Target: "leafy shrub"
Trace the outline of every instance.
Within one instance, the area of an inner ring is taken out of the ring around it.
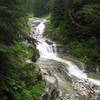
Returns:
[[[72,54],[77,57],[81,59],[81,60],[87,64],[88,64],[92,65],[93,63],[93,65],[98,64],[99,64],[99,47],[97,46],[98,42],[95,38],[92,38],[87,41],[80,41],[82,42],[75,41],[70,43],[69,46],[71,54]]]
[[[0,97],[2,100],[6,100],[7,98],[13,100],[39,100],[40,97],[44,87],[44,82],[38,78],[40,77],[39,75],[36,71],[36,65],[34,64],[26,64],[25,62],[27,57],[32,58],[32,51],[30,51],[34,49],[31,49],[27,48],[26,44],[23,42],[14,42],[16,43],[11,46],[6,46],[2,44],[0,46],[2,46],[1,50],[0,48],[0,52],[4,53],[3,57],[2,55],[1,58],[3,60],[4,60],[0,65],[0,80],[1,78],[0,87],[1,85],[0,90],[0,95],[1,93]],[[3,69],[3,66],[5,66],[5,69]],[[2,74],[1,72],[2,70]],[[37,99],[34,99],[35,98]]]

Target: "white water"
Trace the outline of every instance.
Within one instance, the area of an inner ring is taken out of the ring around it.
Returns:
[[[37,39],[39,42],[37,44],[37,48],[39,51],[41,59],[42,58],[51,59],[62,63],[67,64],[65,65],[69,67],[66,67],[69,72],[69,74],[76,77],[80,79],[87,79],[94,83],[95,85],[100,86],[100,80],[97,80],[90,78],[87,77],[86,73],[85,73],[78,68],[78,66],[73,63],[74,62],[68,61],[57,56],[56,48],[56,44],[55,46],[51,45],[50,45],[46,42],[46,38],[43,37],[42,33],[44,32],[45,24],[43,24],[47,21],[45,20],[41,21],[41,23],[35,28],[38,30],[38,34],[37,32],[35,33],[39,35],[36,36],[38,36]],[[54,49],[56,50],[53,50]]]

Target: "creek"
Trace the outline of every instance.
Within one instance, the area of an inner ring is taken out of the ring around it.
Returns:
[[[90,74],[90,76],[86,73],[85,72],[85,64],[84,64],[73,57],[69,55],[65,55],[64,53],[60,53],[59,51],[64,51],[61,45],[62,44],[58,44],[43,36],[43,33],[45,28],[45,24],[47,21],[47,20],[39,18],[31,18],[29,19],[29,23],[31,26],[31,37],[32,37],[37,40],[36,45],[40,55],[40,57],[36,63],[38,67],[38,70],[41,75],[43,80],[45,81],[46,85],[44,92],[41,99],[44,100],[100,100],[100,80],[92,77]],[[97,73],[96,75],[98,76]]]

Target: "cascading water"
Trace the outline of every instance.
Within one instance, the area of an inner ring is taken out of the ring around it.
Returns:
[[[73,63],[74,62],[68,61],[57,56],[56,48],[56,44],[51,43],[53,44],[49,44],[45,41],[47,40],[44,36],[43,38],[44,27],[45,29],[45,24],[46,20],[42,19],[41,21],[40,19],[40,24],[38,24],[35,28],[36,30],[34,34],[35,34],[34,37],[36,35],[35,39],[39,42],[36,44],[38,51],[39,49],[40,56],[41,58],[50,59],[63,63],[67,65],[68,66],[67,69],[69,74],[76,77],[80,79],[87,79],[94,83],[95,85],[100,86],[100,80],[96,80],[91,78],[88,78],[86,74],[78,68],[78,66]],[[39,21],[38,19],[37,21]]]
[[[40,57],[48,59],[50,59],[63,63],[67,64],[69,67],[66,69],[69,71],[69,75],[70,74],[77,77],[77,78],[81,79],[84,78],[82,79],[87,79],[94,83],[95,84],[99,86],[100,86],[100,80],[97,80],[86,77],[88,76],[80,70],[77,65],[76,66],[73,62],[65,60],[65,59],[60,58],[57,56],[57,52],[55,52],[54,52],[53,48],[55,48],[55,51],[56,51],[56,44],[54,47],[53,44],[51,44],[51,45],[46,42],[46,38],[44,38],[42,34],[43,34],[45,26],[45,24],[43,24],[47,21],[46,20],[42,20],[38,26],[36,27],[36,31],[38,30],[38,34],[37,32],[35,33],[39,35],[38,36],[37,38],[38,42],[37,45],[37,49],[38,49],[40,53]]]
[[[61,57],[59,57],[59,55],[57,51],[59,51],[58,48],[59,50],[58,46],[62,47],[61,46],[52,41],[47,38],[44,37],[43,34],[45,27],[45,23],[48,22],[44,19],[36,18],[30,18],[28,23],[31,25],[31,37],[32,37],[37,40],[36,45],[36,46],[40,54],[40,59],[36,62],[39,68],[39,72],[41,73],[43,79],[45,80],[47,88],[51,87],[52,85],[53,89],[58,89],[61,93],[62,91],[62,95],[68,92],[68,94],[73,95],[75,92],[76,94],[78,93],[82,96],[86,96],[90,95],[88,94],[89,92],[92,96],[92,92],[93,93],[95,92],[96,94],[100,93],[99,89],[97,89],[94,87],[93,86],[97,85],[98,88],[100,85],[100,80],[97,80],[92,78],[88,78],[88,75],[81,70],[80,68],[82,65],[82,69],[84,64],[80,63],[81,62],[76,62],[76,60],[71,57],[68,56],[67,59],[65,59]],[[79,99],[75,99],[76,97],[73,99],[65,99],[68,100],[81,100]],[[52,89],[48,89],[51,90],[47,92],[53,92]],[[60,100],[65,100],[64,97]],[[76,89],[76,92],[73,90]],[[98,99],[94,99],[92,100],[96,100]],[[54,100],[56,100],[55,98]]]

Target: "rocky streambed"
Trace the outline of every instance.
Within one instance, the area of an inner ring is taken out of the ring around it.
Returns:
[[[66,70],[65,71],[65,67],[64,64],[57,62],[53,60],[41,59],[41,58],[37,61],[38,69],[38,70],[42,76],[42,78],[45,82],[46,85],[44,93],[42,96],[42,100],[98,100],[100,99],[99,94],[99,92],[95,90],[98,88],[91,82],[88,80],[83,79],[79,79],[73,76],[70,76]]]
[[[83,71],[85,65],[79,61],[72,57],[68,55],[65,57],[66,56],[62,54],[62,56],[58,55],[60,54],[60,52],[64,52],[63,46],[59,44],[57,44],[48,39],[44,37],[43,36],[45,25],[46,20],[45,19],[35,18],[30,18],[28,23],[31,27],[31,37],[34,38],[37,42],[36,41],[36,46],[40,54],[40,57],[36,63],[38,67],[37,68],[38,71],[42,77],[42,78],[45,82],[45,89],[43,94],[41,98],[41,100],[100,100],[100,81],[92,78],[88,78],[87,74]],[[58,48],[59,46],[60,48],[60,49]]]

